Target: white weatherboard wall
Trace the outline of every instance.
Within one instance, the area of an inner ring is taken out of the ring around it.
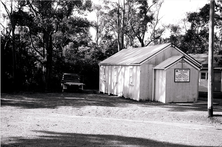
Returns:
[[[181,68],[181,63],[179,63],[170,68],[166,72],[166,76],[168,77],[166,80],[166,100],[167,98],[166,102],[194,102],[197,100],[198,96],[198,92],[199,82],[198,84],[199,76],[199,70],[195,69],[194,67],[187,63],[183,63],[183,67],[185,68],[189,68],[190,70],[190,82],[188,83],[178,83],[174,82],[174,76],[171,75],[174,75],[174,69],[177,68]]]
[[[100,66],[100,81],[99,85],[100,89],[100,92],[104,93],[111,94],[119,96],[124,96],[122,97],[130,98],[135,100],[139,100],[139,96],[140,92],[139,88],[140,82],[140,66],[125,66],[118,65],[114,66]]]
[[[203,92],[207,92],[208,90],[208,70],[206,69],[202,70],[201,70],[199,74],[199,91]],[[220,90],[217,90],[221,92],[222,92],[222,71],[220,70],[216,72],[220,72],[220,76],[221,78],[220,79],[216,79],[216,80],[220,80]],[[205,74],[205,77],[201,77],[202,72],[203,73]],[[215,69],[214,72],[216,71]]]
[[[204,53],[205,54],[188,54],[192,57],[201,63],[202,63],[202,67],[200,72],[199,75],[199,91],[203,92],[207,92],[208,90],[208,54]],[[222,58],[222,55],[218,55],[214,54],[214,58],[213,60],[214,66],[213,64],[214,70],[214,74],[213,78],[214,82],[213,88],[214,92],[222,92],[222,67],[221,67],[218,59]]]
[[[155,100],[158,101],[165,103],[172,102],[194,102],[197,100],[198,96],[198,88],[199,70],[189,63],[185,62],[181,63],[181,59],[180,62],[177,62],[168,68],[164,69],[155,69]],[[190,73],[189,78],[189,82],[175,82],[175,69],[189,69]]]
[[[152,100],[152,96],[153,86],[153,80],[154,76],[153,73],[153,69],[154,67],[162,62],[167,59],[173,56],[176,56],[181,55],[183,54],[174,48],[170,46],[170,47],[167,48],[163,50],[151,58],[147,60],[142,63],[141,68],[140,91],[141,91],[140,95],[140,99],[145,100]]]

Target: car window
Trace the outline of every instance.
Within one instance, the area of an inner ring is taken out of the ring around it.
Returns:
[[[69,82],[80,82],[80,77],[77,75],[64,75],[63,78],[64,81]]]

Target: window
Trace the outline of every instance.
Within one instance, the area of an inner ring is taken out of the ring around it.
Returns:
[[[132,85],[133,85],[133,68],[130,68],[129,73],[129,84]]]
[[[206,79],[206,73],[201,73],[201,79]]]
[[[201,79],[208,79],[208,75],[207,72],[201,72]]]
[[[117,84],[117,67],[114,67],[114,72],[113,81],[114,85]]]
[[[101,78],[105,83],[105,67],[103,66],[101,66]]]

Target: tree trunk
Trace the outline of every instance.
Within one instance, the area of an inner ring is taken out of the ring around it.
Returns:
[[[119,2],[120,4],[119,0],[118,1],[118,9],[117,16],[118,14],[117,19],[117,32],[118,34],[117,39],[118,47],[118,51],[122,50],[121,49],[120,42],[120,21],[119,16],[120,18],[119,6]]]
[[[137,37],[141,45],[141,47],[144,47],[145,45],[143,39],[141,37]]]
[[[124,43],[124,34],[125,28],[124,30],[125,26],[124,22],[125,10],[125,0],[123,0],[123,8],[122,12],[123,10],[122,15],[122,29],[121,33],[122,31],[121,36],[121,49],[125,48]]]
[[[50,78],[51,80],[52,66],[52,37],[51,35],[47,35],[47,40],[46,38],[47,42],[46,41],[47,45],[47,55],[46,70],[46,85],[45,90],[47,91],[51,90],[50,85],[51,81]]]
[[[13,23],[12,26],[12,89],[14,92],[16,85],[16,72],[15,74],[16,70],[16,65],[15,61],[16,63],[15,48],[15,27]]]

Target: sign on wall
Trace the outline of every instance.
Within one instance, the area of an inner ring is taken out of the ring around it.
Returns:
[[[175,74],[174,78],[175,82],[190,82],[190,69],[177,68],[176,70],[175,68],[175,73],[174,76]]]

